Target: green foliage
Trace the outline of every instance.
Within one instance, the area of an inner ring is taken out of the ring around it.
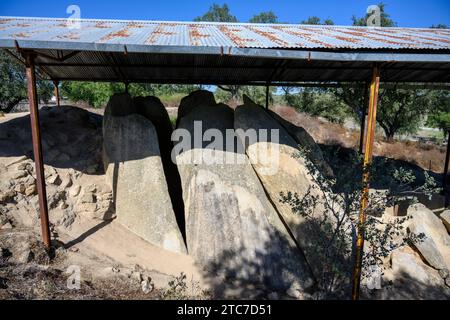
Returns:
[[[209,296],[209,292],[202,290],[198,282],[191,281],[191,293],[189,289],[188,291],[187,277],[185,273],[181,272],[179,276],[175,277],[175,279],[168,282],[168,288],[161,294],[161,299],[166,300],[201,300],[210,298]]]
[[[236,17],[230,13],[230,12],[229,8],[227,4],[223,4],[223,6],[221,6],[217,4],[213,4],[206,13],[201,16],[196,17],[193,21],[200,21],[221,22],[236,22],[238,21]]]
[[[448,26],[445,24],[440,23],[435,25],[434,24],[430,27],[432,28],[439,29],[448,29]]]
[[[318,116],[323,117],[332,122],[343,123],[347,115],[347,110],[345,105],[325,90],[317,88],[302,88],[298,89],[290,87],[283,87],[284,97],[285,102],[290,106],[291,106],[302,112],[304,112],[312,116]]]
[[[423,234],[410,234],[405,229],[405,223],[410,217],[398,218],[391,222],[384,222],[376,217],[385,211],[386,207],[400,200],[408,200],[412,203],[418,200],[414,195],[420,194],[430,194],[437,191],[435,181],[425,171],[426,182],[422,185],[417,187],[414,174],[410,171],[390,165],[385,161],[374,163],[370,171],[373,179],[382,182],[387,191],[383,192],[370,192],[369,197],[369,204],[366,210],[367,219],[365,223],[360,225],[358,219],[362,187],[361,176],[355,174],[355,170],[361,170],[361,156],[356,153],[351,153],[344,159],[339,159],[340,150],[333,150],[325,156],[333,167],[340,167],[335,172],[335,178],[330,180],[323,177],[318,169],[311,160],[309,150],[299,146],[299,152],[291,156],[295,158],[301,157],[305,162],[307,170],[313,182],[302,197],[294,191],[281,192],[279,201],[289,205],[293,214],[302,216],[305,220],[311,235],[316,233],[317,237],[309,239],[312,250],[322,263],[322,268],[318,277],[318,285],[325,298],[345,296],[348,292],[352,264],[355,232],[359,226],[364,230],[367,250],[363,253],[363,277],[369,277],[373,268],[381,268],[384,260],[394,250],[407,244],[420,242],[425,238]],[[322,193],[315,193],[313,189],[321,189]]]
[[[321,20],[319,17],[315,16],[309,16],[308,19],[301,21],[300,24],[317,25],[334,25],[334,22],[330,19],[326,19],[322,21]]]
[[[450,129],[450,95],[448,91],[431,91],[429,95],[430,95],[431,99],[430,104],[433,108],[429,114],[427,120],[426,124],[429,126],[441,129],[441,130],[445,131]]]
[[[0,51],[0,111],[5,112],[10,112],[20,101],[27,99],[27,85],[24,66],[18,61],[4,51]],[[36,82],[39,100],[47,104],[53,93],[53,84],[49,81],[40,80],[38,77]]]
[[[445,131],[450,130],[450,112],[442,112],[435,115],[432,115],[433,123],[434,125],[438,127],[442,130]]]
[[[434,106],[434,95],[427,90],[411,90],[397,89],[393,88],[380,89],[380,93],[377,111],[377,122],[383,130],[387,139],[392,140],[395,134],[405,134],[417,132],[422,119]]]
[[[266,96],[266,87],[260,86],[219,86],[215,93],[216,100],[219,102],[226,103],[233,99],[238,102],[242,102],[242,96],[245,94],[256,103],[265,106]],[[274,94],[277,87],[269,87],[269,104],[273,104]]]
[[[385,12],[385,4],[383,3],[379,3],[378,6],[380,8],[381,20],[381,27],[395,27],[398,25],[391,19],[389,14]],[[367,24],[367,18],[370,16],[367,13],[365,17],[361,17],[359,18],[355,16],[352,17],[353,25],[356,26],[366,26]]]
[[[61,92],[63,96],[74,102],[84,101],[93,107],[98,108],[105,106],[109,99],[114,93],[120,93],[125,91],[125,85],[121,83],[91,82],[62,82]],[[168,85],[146,84],[133,83],[129,85],[129,92],[131,96],[146,96],[153,95],[159,97],[164,102],[172,102],[174,98],[179,100],[179,94],[186,94],[198,88],[198,86],[190,85]]]
[[[278,18],[272,11],[268,11],[266,12],[262,12],[259,14],[253,16],[249,21],[251,23],[278,23]]]
[[[82,101],[87,103],[91,106],[96,108],[103,107],[107,102],[110,96],[115,93],[117,86],[110,84],[112,83],[94,82],[63,82],[61,88],[61,92],[63,96],[74,102],[78,102]],[[122,92],[125,90],[123,89],[117,92]]]

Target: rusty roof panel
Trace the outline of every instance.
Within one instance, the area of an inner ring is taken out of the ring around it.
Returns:
[[[265,48],[306,49],[406,49],[410,50],[437,49],[446,50],[450,49],[450,29],[397,28],[384,28],[341,26],[320,26],[285,24],[212,23],[208,22],[135,21],[81,19],[79,29],[72,29],[68,27],[66,19],[12,17],[0,17],[0,40],[23,40],[57,42],[95,43],[104,44],[205,47]]]

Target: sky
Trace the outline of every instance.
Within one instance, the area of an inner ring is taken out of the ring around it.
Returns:
[[[271,10],[276,14],[281,22],[297,23],[313,15],[325,19],[330,18],[338,25],[351,25],[351,15],[364,16],[367,7],[372,4],[377,4],[379,0],[372,1],[364,0],[231,0],[224,1],[190,0],[149,0],[145,1],[129,0],[101,0],[97,1],[89,0],[27,0],[0,0],[0,15],[15,16],[56,17],[66,18],[70,15],[65,11],[69,5],[79,5],[81,12],[81,18],[118,19],[155,20],[189,21],[207,11],[211,4],[216,3],[220,4],[227,3],[232,13],[242,22],[248,21],[255,14]],[[400,27],[429,27],[434,24],[443,23],[450,27],[450,0],[385,0],[386,10]]]

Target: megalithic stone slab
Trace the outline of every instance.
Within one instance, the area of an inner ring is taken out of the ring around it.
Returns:
[[[297,143],[285,129],[261,107],[247,100],[247,104],[239,106],[235,109],[235,129],[243,144],[245,144],[246,152],[252,165],[263,185],[268,195],[304,253],[308,262],[317,278],[327,266],[323,265],[324,261],[317,250],[319,243],[323,242],[327,235],[314,221],[314,217],[320,220],[324,215],[332,214],[326,211],[322,198],[326,196],[314,179],[307,164],[307,159],[299,151]],[[304,213],[310,217],[292,211],[291,204],[282,201],[281,193],[287,194],[288,192],[297,193],[300,200],[305,200],[312,196],[316,197],[318,203],[313,211],[308,211],[308,203],[304,203]],[[255,141],[251,142],[245,134],[249,130],[268,130],[268,137],[272,131],[278,133],[278,142],[272,139],[267,139],[260,134]],[[314,174],[321,174],[319,171]]]
[[[104,154],[106,166],[106,174],[112,188],[117,218],[120,223],[136,234],[153,244],[174,252],[185,253],[186,250],[182,236],[177,224],[172,208],[162,164],[156,131],[151,121],[138,114],[133,114],[122,116],[114,116],[109,110],[105,115],[103,120]],[[123,99],[112,99],[106,108],[119,109],[114,103],[123,103]],[[123,107],[132,109],[129,105]]]
[[[188,95],[182,98],[178,109],[177,122],[177,126],[178,126],[180,119],[188,114],[196,107],[200,105],[209,106],[215,105],[216,103],[213,93],[209,91],[205,90],[197,90],[192,92]]]
[[[178,225],[183,235],[185,234],[184,207],[182,196],[181,182],[177,167],[171,158],[171,152],[173,147],[173,143],[171,137],[173,130],[169,115],[166,109],[158,97],[151,96],[145,97],[137,97],[133,99],[136,110],[136,112],[151,121],[155,128],[157,133],[161,158],[173,209],[175,213]]]
[[[217,294],[230,297],[229,293],[239,291],[240,297],[248,295],[244,292],[255,285],[267,286],[274,290],[306,290],[313,285],[314,280],[303,256],[267,198],[259,181],[245,154],[236,152],[235,147],[227,148],[225,141],[222,147],[212,148],[208,141],[181,151],[176,158],[182,182],[186,216],[186,232],[188,251],[205,271],[205,275]],[[233,110],[226,105],[202,106],[198,107],[181,119],[179,127],[194,136],[194,121],[201,121],[201,134],[206,133],[212,128],[225,137],[228,128],[234,137],[233,122]],[[180,146],[176,144],[175,149]]]
[[[306,150],[308,150],[311,160],[318,168],[325,177],[330,179],[335,177],[332,169],[325,159],[319,146],[315,142],[314,140],[304,128],[297,126],[286,120],[271,110],[267,110],[268,114],[272,117],[285,128],[298,145]]]

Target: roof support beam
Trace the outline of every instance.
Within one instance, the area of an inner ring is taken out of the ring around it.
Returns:
[[[357,233],[356,252],[353,271],[352,296],[353,300],[359,300],[360,285],[362,266],[364,243],[364,232],[366,221],[366,211],[369,205],[369,192],[370,172],[372,160],[374,139],[375,135],[376,119],[379,86],[380,80],[380,71],[378,66],[374,66],[370,88],[367,132],[365,138],[363,169],[363,186],[361,197],[361,204],[357,229]]]
[[[447,129],[447,141],[446,154],[444,167],[443,178],[442,186],[445,199],[445,207],[447,207],[448,203],[448,192],[447,188],[448,182],[448,171],[449,167],[450,149],[450,129]]]
[[[42,237],[43,242],[47,250],[51,248],[50,238],[49,221],[44,171],[42,150],[41,139],[41,135],[39,119],[38,100],[36,84],[35,69],[34,61],[35,55],[31,53],[25,54],[26,64],[27,89],[30,111],[33,150],[35,165],[37,192],[38,190],[39,207],[41,227]]]
[[[368,97],[370,85],[369,83],[365,83],[364,86],[364,94],[363,105],[361,108],[361,116],[360,131],[359,152],[361,154],[363,154],[364,136],[365,132],[366,114],[366,109],[368,105]]]

